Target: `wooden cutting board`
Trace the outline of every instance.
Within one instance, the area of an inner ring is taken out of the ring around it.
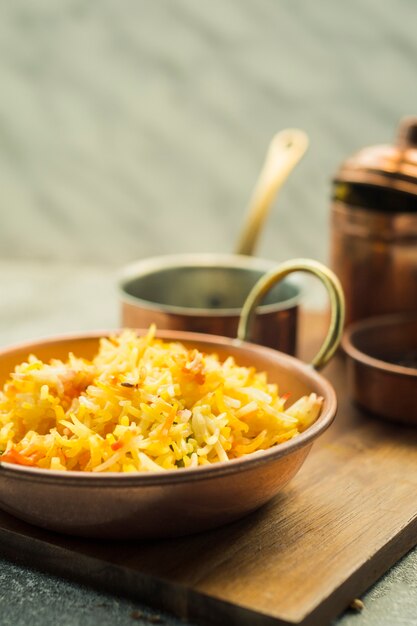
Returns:
[[[259,626],[299,624],[323,626],[340,613],[394,563],[417,543],[417,430],[389,425],[366,415],[352,406],[347,396],[344,362],[339,356],[324,372],[335,387],[339,398],[339,411],[335,424],[315,446],[300,472],[282,494],[268,505],[243,520],[217,530],[183,539],[136,543],[99,542],[69,538],[34,528],[5,514],[0,513],[0,548],[3,555],[16,561],[111,591],[126,594],[201,624],[233,624]],[[322,319],[309,317],[307,321],[308,344],[314,344],[322,326]]]

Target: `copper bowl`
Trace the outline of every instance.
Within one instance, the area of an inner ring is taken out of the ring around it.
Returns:
[[[348,378],[351,395],[360,406],[381,417],[389,420],[417,426],[417,314],[397,314],[372,318],[356,323],[348,328],[343,339],[343,347],[348,356]]]
[[[294,401],[305,394],[315,393],[325,398],[322,411],[317,421],[305,431],[293,439],[267,450],[251,454],[239,459],[205,466],[154,473],[142,472],[129,474],[111,473],[65,472],[26,467],[0,461],[0,508],[35,525],[59,532],[88,537],[116,539],[177,536],[202,531],[237,519],[258,508],[272,498],[299,470],[313,443],[330,425],[336,413],[336,397],[332,386],[310,366],[292,357],[265,347],[234,339],[196,333],[164,330],[156,334],[163,339],[178,341],[208,353],[216,352],[222,360],[232,355],[238,364],[255,367],[267,373],[270,381],[279,383],[280,388],[290,393]],[[90,359],[97,351],[99,337],[106,336],[106,331],[75,336],[59,337],[0,350],[0,385],[14,368],[32,352],[45,362],[53,357],[65,359],[69,352]],[[315,363],[324,364],[334,352],[339,342],[343,324],[343,299],[337,279],[321,265],[309,262],[309,271],[313,271],[328,285],[332,306],[332,317],[329,331]],[[256,304],[271,284],[285,277],[288,266],[265,277],[251,293],[244,307],[239,332],[241,338],[246,337]]]

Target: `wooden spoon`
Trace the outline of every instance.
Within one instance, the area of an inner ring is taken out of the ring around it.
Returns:
[[[241,255],[249,255],[253,254],[260,232],[274,200],[279,190],[308,147],[309,141],[305,132],[298,129],[285,129],[274,136],[269,146],[265,161],[252,195],[246,217],[235,252]]]

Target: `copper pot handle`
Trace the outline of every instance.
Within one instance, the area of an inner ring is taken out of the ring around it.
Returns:
[[[343,328],[345,312],[345,302],[342,287],[336,275],[324,265],[316,261],[308,259],[296,259],[283,263],[260,278],[249,294],[242,308],[238,329],[237,338],[243,341],[248,339],[256,307],[269,290],[277,283],[293,272],[303,271],[314,275],[322,281],[329,295],[331,314],[329,329],[321,347],[311,362],[311,366],[317,369],[323,368],[336,351],[341,339]]]

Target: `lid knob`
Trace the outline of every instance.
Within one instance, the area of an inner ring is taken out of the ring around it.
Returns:
[[[402,119],[398,130],[397,139],[397,146],[404,150],[408,148],[417,148],[417,116],[409,116]]]
[[[395,144],[371,146],[364,148],[346,160],[341,166],[335,177],[335,181],[357,185],[364,185],[393,190],[412,195],[413,211],[417,210],[417,115],[404,117],[399,125]]]

